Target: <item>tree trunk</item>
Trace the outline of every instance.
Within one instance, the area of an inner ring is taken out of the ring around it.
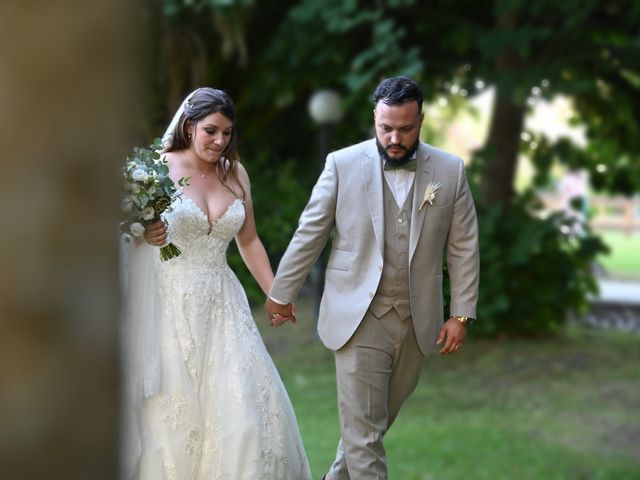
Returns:
[[[482,175],[482,203],[487,207],[507,202],[515,196],[514,179],[517,167],[520,139],[526,111],[524,98],[514,99],[514,93],[517,83],[496,84],[492,119],[487,144],[487,150]],[[495,68],[499,78],[511,78],[513,83],[514,72],[522,71],[526,66],[515,50],[507,48],[496,59]],[[518,17],[515,9],[505,9],[496,18],[497,27],[501,30],[512,30],[518,27]],[[502,0],[497,0],[498,5]]]
[[[492,119],[487,143],[488,151],[482,174],[482,203],[487,207],[510,200],[515,195],[514,182],[518,159],[520,136],[522,131],[526,109],[524,105],[518,105],[512,100],[511,95],[504,93],[500,88],[496,88]]]
[[[138,64],[131,35],[134,3],[123,0],[106,2],[0,2],[0,78],[3,112],[0,116],[0,197],[4,206],[0,242],[0,403],[0,477],[10,479],[112,480],[117,477],[117,447],[120,394],[118,384],[119,359],[117,338],[120,321],[117,234],[121,158],[128,149],[134,91],[132,84]]]

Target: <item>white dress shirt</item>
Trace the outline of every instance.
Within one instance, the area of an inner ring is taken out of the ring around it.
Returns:
[[[388,186],[391,191],[398,206],[398,207],[402,207],[414,181],[415,173],[416,172],[402,169],[397,169],[395,170],[384,170],[384,177]]]

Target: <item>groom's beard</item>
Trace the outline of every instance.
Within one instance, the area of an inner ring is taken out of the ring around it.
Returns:
[[[417,139],[413,146],[407,149],[402,145],[398,144],[389,144],[386,148],[382,145],[376,136],[376,145],[379,153],[384,163],[393,166],[399,166],[403,165],[408,162],[418,149],[419,143],[419,139]],[[397,158],[393,158],[388,155],[386,149],[389,148],[399,148],[404,150],[405,154],[401,157]]]

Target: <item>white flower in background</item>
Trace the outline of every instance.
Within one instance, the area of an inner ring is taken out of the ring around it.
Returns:
[[[133,183],[132,185],[131,183],[131,191],[135,194],[139,193],[140,191],[140,187],[137,183]]]
[[[441,182],[434,182],[436,183],[431,183],[427,186],[421,205],[420,203],[419,211],[428,203],[432,206],[434,201],[436,192],[438,191],[441,186]]]
[[[133,171],[132,176],[133,180],[138,181],[146,182],[148,178],[148,174],[143,170],[141,169],[137,169]]]
[[[121,206],[121,210],[125,213],[126,213],[130,212],[133,208],[133,203],[131,199],[127,197],[122,200]]]
[[[141,223],[136,222],[132,224],[131,223],[130,230],[131,234],[136,237],[141,237],[144,233],[145,228],[144,227]]]
[[[153,207],[150,206],[145,208],[142,210],[143,219],[148,221],[153,219],[155,215],[155,212]]]

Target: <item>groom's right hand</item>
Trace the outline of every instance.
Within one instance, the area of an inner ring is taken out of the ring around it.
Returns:
[[[270,324],[273,328],[281,325],[287,321],[291,321],[296,324],[295,310],[294,305],[290,303],[288,304],[280,304],[274,301],[271,297],[267,297],[265,304],[265,308],[267,311]]]

